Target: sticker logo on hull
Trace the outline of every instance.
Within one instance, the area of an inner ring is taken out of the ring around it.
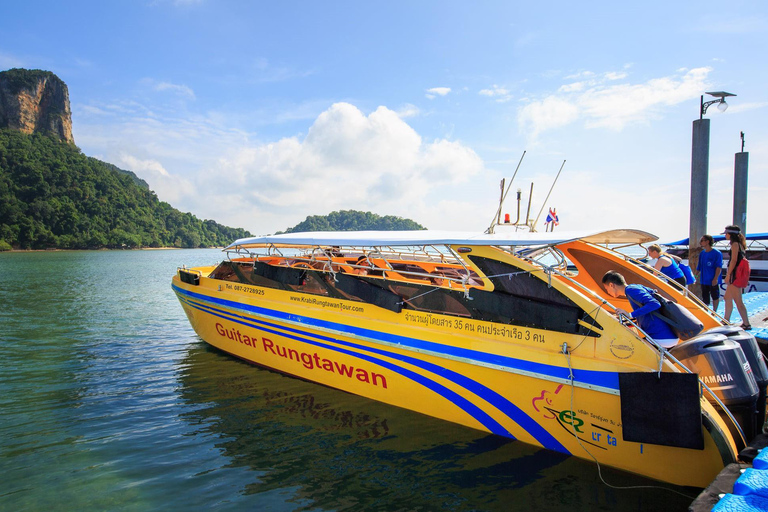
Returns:
[[[627,339],[619,340],[613,339],[610,344],[610,350],[613,356],[619,359],[627,359],[631,357],[634,353],[635,349],[631,339]]]

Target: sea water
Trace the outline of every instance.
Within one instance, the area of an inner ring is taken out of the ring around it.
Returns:
[[[699,490],[667,486],[688,496],[652,489],[619,490],[604,485],[593,462],[548,451],[376,402],[249,365],[209,347],[194,334],[169,284],[178,266],[214,264],[223,257],[218,250],[157,250],[153,251],[76,251],[0,253],[0,511],[121,510],[418,511],[636,511],[685,510]],[[614,486],[664,485],[604,467],[602,477]]]

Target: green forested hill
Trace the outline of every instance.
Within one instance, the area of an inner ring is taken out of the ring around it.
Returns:
[[[305,220],[293,227],[286,230],[285,233],[315,231],[342,231],[375,230],[387,231],[398,230],[422,230],[426,228],[411,220],[395,216],[380,216],[374,213],[351,210],[333,211],[326,216],[308,216]]]
[[[62,143],[41,134],[27,135],[16,130],[2,129],[0,133],[0,250],[9,246],[22,249],[73,248],[201,247],[221,246],[251,234],[241,229],[228,228],[210,220],[201,220],[188,213],[183,213],[160,201],[144,182],[132,173],[84,155],[74,145]]]

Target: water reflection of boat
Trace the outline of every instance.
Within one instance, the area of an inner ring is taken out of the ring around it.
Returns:
[[[750,263],[751,271],[749,285],[744,292],[763,292],[768,291],[768,233],[754,233],[745,236],[747,243],[746,256]],[[687,261],[688,255],[689,239],[684,239],[664,244],[668,253],[675,255]],[[727,268],[730,255],[730,249],[728,243],[723,235],[713,236],[715,242],[714,247],[722,252],[724,268]],[[723,290],[728,286],[724,283],[720,285]]]
[[[272,509],[280,509],[281,499],[292,510],[464,510],[511,511],[520,502],[520,509],[534,507],[549,511],[564,511],[606,509],[636,512],[686,507],[690,500],[673,494],[617,491],[600,485],[599,477],[588,462],[437,419],[242,363],[213,348],[193,345],[181,365],[179,395],[189,407],[181,419],[194,426],[196,439],[213,439],[218,453],[227,460],[219,471],[236,508],[264,508],[268,498]],[[654,482],[621,472],[603,469],[603,476],[615,485],[648,485]]]
[[[529,233],[470,235],[422,232],[307,233],[242,239],[229,246],[230,258],[217,266],[178,270],[172,285],[194,329],[208,343],[240,358],[289,374],[373,399],[566,454],[595,459],[603,464],[679,485],[705,486],[728,463],[735,460],[740,441],[730,433],[739,431],[724,405],[707,386],[701,399],[697,377],[685,374],[689,369],[654,344],[637,326],[613,315],[614,307],[631,309],[627,301],[610,298],[599,283],[608,269],[621,271],[630,283],[647,284],[686,307],[708,328],[722,327],[717,319],[695,299],[650,274],[641,264],[596,244],[650,242],[657,238],[632,229],[593,234]],[[744,369],[744,353],[722,334],[708,334],[694,361],[705,359],[715,344],[737,354],[731,365],[695,370],[751,380],[740,403],[757,401],[757,383]],[[687,411],[659,419],[658,410]],[[636,382],[652,376],[647,389]],[[755,421],[745,413],[742,428]]]

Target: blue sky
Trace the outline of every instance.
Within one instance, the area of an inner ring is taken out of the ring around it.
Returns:
[[[290,227],[308,216],[349,208],[411,218],[433,229],[485,230],[497,207],[499,180],[511,177],[523,152],[527,152],[512,189],[534,187],[532,217],[544,206],[557,208],[561,229],[640,228],[668,240],[688,236],[692,121],[698,117],[700,94],[720,90],[736,93],[725,113],[711,107],[706,116],[711,119],[709,230],[718,233],[732,218],[734,152],[741,151],[740,131],[744,131],[750,160],[748,230],[768,232],[768,87],[768,5],[765,1],[683,2],[496,2],[267,2],[223,0],[31,1],[4,4],[0,21],[0,69],[19,67],[51,70],[69,85],[75,141],[84,153],[132,171],[147,181],[160,198],[183,210],[261,235]],[[545,206],[543,202],[564,159],[565,169]],[[516,215],[512,201],[504,209]]]

